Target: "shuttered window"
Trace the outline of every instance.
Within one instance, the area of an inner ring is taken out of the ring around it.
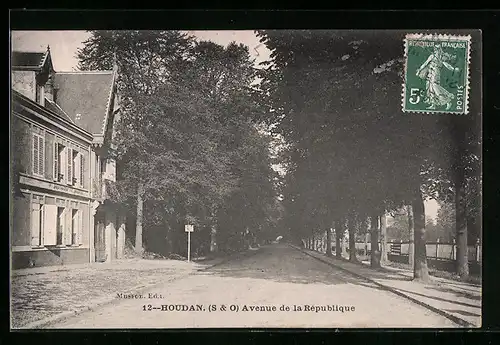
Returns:
[[[83,211],[81,208],[78,212],[78,226],[76,242],[77,245],[82,245],[83,243]]]
[[[33,146],[32,155],[33,175],[44,176],[44,162],[45,154],[44,156],[45,150],[45,141],[43,136],[37,134],[33,134]]]
[[[67,184],[72,185],[73,183],[73,150],[69,147],[67,147],[66,150],[66,165],[67,163],[66,180]]]
[[[39,246],[41,242],[41,229],[40,225],[41,219],[41,205],[38,203],[33,203],[32,201],[31,206],[31,239],[32,237],[31,244],[33,246]]]
[[[60,160],[59,154],[59,145],[56,141],[54,144],[54,159],[53,157],[54,163],[54,179],[55,181],[59,181],[60,168],[59,164]]]
[[[83,187],[84,187],[84,156],[81,152],[79,157],[80,161],[80,172],[79,170],[80,178],[79,176],[80,186]]]
[[[63,234],[63,243],[61,244],[67,245],[71,245],[72,243],[72,215],[73,213],[71,208],[67,207],[66,207],[63,212],[65,212],[63,214],[64,224],[62,232]]]

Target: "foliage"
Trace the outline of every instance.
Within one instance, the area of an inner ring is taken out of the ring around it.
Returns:
[[[78,54],[81,69],[111,69],[113,61],[113,52],[119,68],[119,82],[121,109],[116,129],[117,157],[123,202],[134,203],[138,182],[144,186],[146,243],[182,253],[185,246],[183,226],[187,222],[195,225],[198,238],[194,243],[195,249],[208,249],[210,226],[221,226],[221,236],[239,234],[247,227],[257,230],[268,226],[276,207],[275,175],[271,167],[269,150],[270,140],[255,126],[262,110],[258,102],[259,94],[251,85],[255,78],[255,71],[246,46],[232,43],[226,47],[210,42],[198,41],[177,31],[93,31]]]

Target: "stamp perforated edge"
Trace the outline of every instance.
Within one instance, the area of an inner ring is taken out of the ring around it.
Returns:
[[[405,113],[432,114],[450,114],[465,115],[469,113],[469,109],[468,105],[469,101],[470,83],[470,64],[471,54],[470,56],[471,48],[471,35],[462,35],[440,34],[418,33],[409,33],[405,35],[403,45],[404,43],[404,65],[403,76],[402,93],[401,97],[402,101],[402,111]],[[431,111],[409,110],[405,109],[406,101],[406,82],[408,58],[408,39],[432,39],[453,41],[454,40],[467,41],[467,59],[466,66],[467,70],[464,103],[464,112],[459,112],[445,111],[439,110]]]

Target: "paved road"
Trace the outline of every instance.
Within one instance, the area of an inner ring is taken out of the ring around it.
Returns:
[[[138,299],[128,299],[116,297],[116,303],[74,317],[51,327],[56,328],[160,328],[235,327],[308,327],[312,328],[373,327],[458,327],[449,320],[409,301],[320,262],[284,244],[279,244],[261,248],[255,255],[180,279],[151,290],[158,298],[148,298],[148,294]],[[176,305],[185,305],[184,309],[201,309],[201,311],[169,311]],[[269,311],[251,310],[254,306],[271,309]],[[123,291],[117,286],[117,292],[130,293],[134,291]],[[231,312],[231,305],[239,309]],[[218,310],[211,312],[214,305]],[[156,309],[148,310],[148,305]],[[224,304],[226,311],[220,310]],[[288,307],[288,311],[279,310]]]

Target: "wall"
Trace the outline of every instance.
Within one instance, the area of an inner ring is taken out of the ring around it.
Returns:
[[[34,101],[35,101],[35,86],[36,88],[35,71],[12,71],[11,75],[12,81],[12,89],[19,92]]]
[[[68,186],[64,183],[55,182],[53,178],[54,146],[55,141],[61,142],[66,145],[68,145],[82,154],[84,158],[84,169],[83,189],[88,191],[90,187],[89,175],[90,169],[90,158],[89,154],[90,144],[75,140],[64,131],[52,125],[35,122],[16,116],[12,116],[12,125],[14,137],[12,143],[11,152],[13,161],[17,162],[18,171],[30,175],[32,174],[32,165],[33,155],[32,151],[33,145],[33,132],[44,136],[45,140],[44,163],[44,179],[52,183],[56,183],[66,186]]]
[[[58,265],[71,264],[85,263],[89,262],[89,248],[74,248],[70,249],[60,249],[42,250],[30,251],[12,252],[12,269],[18,269],[32,267],[37,267]]]
[[[30,207],[30,194],[24,193],[20,193],[20,195],[13,198],[13,227],[11,230],[11,242],[13,246],[22,246],[31,245],[31,238],[30,215],[31,212]]]
[[[31,174],[32,170],[31,163],[31,147],[32,143],[31,134],[31,127],[30,123],[21,119],[16,116],[11,116],[11,131],[12,135],[11,140],[11,157],[15,169],[19,172]]]

